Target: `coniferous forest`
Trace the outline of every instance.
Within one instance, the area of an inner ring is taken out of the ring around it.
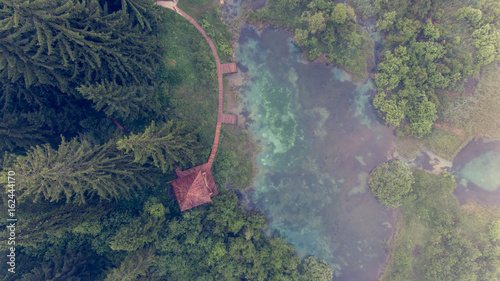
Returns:
[[[2,274],[2,280],[183,280],[309,280],[316,278],[332,279],[332,272],[325,262],[312,257],[302,260],[296,255],[294,249],[279,238],[269,238],[260,231],[267,225],[262,215],[244,210],[239,204],[235,190],[248,188],[253,173],[251,153],[246,147],[251,137],[239,128],[222,129],[222,138],[239,140],[241,144],[221,144],[214,166],[214,177],[219,186],[230,185],[232,190],[222,189],[212,203],[181,214],[169,182],[174,179],[173,167],[184,169],[204,163],[209,155],[215,127],[217,96],[215,64],[207,44],[195,28],[183,19],[148,0],[1,0],[0,8],[0,136],[2,184],[7,186],[9,171],[15,172],[16,227],[15,248],[16,258],[15,273]],[[230,36],[214,10],[206,12],[204,25],[219,37],[217,48],[231,48]],[[1,236],[8,237],[7,219],[2,211]],[[231,52],[221,52],[223,61]],[[6,198],[1,204],[7,209]]]

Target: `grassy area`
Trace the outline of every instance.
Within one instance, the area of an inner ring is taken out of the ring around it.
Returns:
[[[422,138],[418,139],[411,137],[402,137],[397,139],[396,143],[399,153],[405,157],[415,157],[418,152],[423,149],[429,150],[449,160],[453,160],[457,153],[475,136],[494,137],[500,137],[500,95],[498,95],[498,89],[500,89],[500,68],[497,63],[493,63],[482,68],[480,79],[473,93],[467,95],[445,91],[439,91],[437,95],[440,101],[440,105],[438,108],[438,123],[443,125],[443,129],[434,127],[430,133]]]
[[[425,147],[429,150],[434,152],[438,155],[442,157],[451,161],[456,155],[470,140],[466,135],[462,135],[452,132],[444,130],[438,128],[434,128],[431,133],[425,136],[423,140]]]
[[[214,57],[206,41],[194,26],[177,14],[168,12],[165,17],[163,36],[167,51],[163,61],[162,78],[166,82],[165,95],[167,106],[165,114],[166,118],[187,122],[192,130],[196,131],[204,150],[197,164],[201,164],[207,161],[213,142],[217,117],[218,89]],[[253,162],[255,151],[250,133],[239,127],[224,125],[221,131],[220,142],[213,168],[213,173],[218,186],[222,187],[227,184],[233,189],[245,189],[251,186],[254,171]],[[180,1],[181,8],[195,17],[215,43],[222,61],[229,61],[232,53],[231,36],[225,24],[220,20],[218,6],[216,1],[208,1],[204,4],[197,6],[196,1]],[[223,49],[229,47],[229,51]]]
[[[257,149],[254,144],[255,143],[251,134],[247,131],[235,126],[223,126],[221,133],[221,140],[214,163],[213,169],[215,176],[215,180],[218,184],[223,185],[228,184],[228,188],[242,190],[250,187],[252,183],[255,168],[254,165],[254,159]]]
[[[188,1],[179,1],[179,7],[197,20],[197,21],[203,28],[209,37],[213,40],[222,63],[233,61],[232,60],[233,49],[232,44],[232,36],[228,29],[228,26],[221,20],[220,11],[222,7],[219,1],[215,0],[188,0]],[[195,4],[202,1],[206,4],[199,6]]]
[[[468,135],[464,135],[437,128],[433,128],[431,132],[420,139],[415,138],[410,136],[400,137],[396,139],[396,146],[399,154],[406,158],[415,158],[419,152],[423,150],[428,150],[448,160],[452,161],[456,155],[472,138]]]

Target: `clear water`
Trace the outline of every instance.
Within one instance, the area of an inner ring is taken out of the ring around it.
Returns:
[[[270,29],[257,30],[247,26],[242,31],[236,50],[237,59],[245,77],[242,87],[244,109],[250,122],[250,129],[263,146],[257,157],[258,174],[255,180],[253,189],[246,194],[248,204],[264,212],[270,221],[268,233],[281,236],[294,245],[302,256],[315,255],[328,261],[337,276],[336,280],[376,280],[379,271],[387,259],[388,249],[387,244],[392,234],[392,212],[378,203],[368,191],[367,178],[371,170],[377,165],[387,160],[393,139],[392,130],[380,125],[370,103],[374,86],[372,80],[362,83],[353,83],[349,75],[341,70],[318,63],[308,63],[302,59],[300,50],[292,43],[288,32]]]
[[[500,206],[500,140],[495,140],[479,139],[469,143],[457,156],[453,162],[452,171],[456,178],[459,185],[455,192],[456,197],[463,203],[471,200],[488,205]]]

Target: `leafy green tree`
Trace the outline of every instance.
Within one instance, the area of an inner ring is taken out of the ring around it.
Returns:
[[[438,29],[433,24],[431,19],[428,19],[425,24],[423,28],[423,30],[424,36],[430,40],[436,40],[440,37],[440,33]]]
[[[150,198],[145,204],[141,216],[135,218],[131,220],[125,225],[120,228],[110,240],[109,243],[110,248],[115,251],[123,251],[134,252],[157,240],[162,230],[162,223],[165,219],[165,215],[168,211],[163,204],[158,201],[158,198]]]
[[[396,11],[391,11],[393,12],[388,12],[382,15],[380,19],[378,20],[376,25],[378,29],[382,30],[383,31],[389,31],[393,28],[397,13]]]
[[[302,14],[302,15],[301,19],[306,23],[308,27],[308,31],[312,34],[315,34],[322,31],[326,28],[326,20],[324,15],[323,12],[316,12],[315,14],[311,14],[308,10]]]
[[[132,151],[135,158],[135,162],[142,164],[152,161],[155,166],[161,169],[164,173],[172,169],[174,164],[179,164],[186,165],[193,164],[199,147],[197,140],[196,135],[188,130],[185,125],[179,124],[174,125],[173,120],[159,125],[158,127],[154,121],[142,134],[132,134],[118,141],[117,144],[118,149],[124,150],[128,153]]]
[[[336,24],[342,25],[347,19],[348,18],[346,5],[342,3],[337,3],[339,4],[336,4],[333,10],[331,16],[331,20]]]
[[[461,7],[455,12],[454,17],[458,20],[465,18],[474,26],[478,26],[481,20],[483,14],[481,10],[470,7]]]
[[[408,166],[399,160],[397,160],[377,166],[370,176],[369,182],[370,188],[370,192],[383,204],[389,207],[397,207],[402,204],[407,194],[411,191],[411,187],[414,182],[413,175]]]
[[[330,281],[333,279],[333,271],[324,260],[320,260],[316,257],[312,256],[307,258],[303,261],[302,270],[302,280]]]
[[[20,197],[25,199],[30,198],[35,202],[42,199],[53,201],[58,201],[64,198],[69,202],[80,204],[85,203],[87,197],[98,195],[101,199],[110,200],[129,196],[134,187],[139,188],[152,182],[152,178],[146,172],[145,168],[133,162],[133,157],[119,152],[113,140],[103,145],[95,145],[84,137],[80,141],[75,138],[68,142],[63,138],[57,151],[48,145],[38,146],[27,152],[26,156],[18,156],[13,159],[13,168],[19,176],[19,187]]]
[[[299,28],[295,29],[294,40],[299,46],[305,46],[306,43],[308,38],[309,32],[308,30],[304,30]]]
[[[383,92],[379,92],[375,97],[373,101],[374,107],[378,109],[380,114],[381,114],[383,119],[385,120],[386,124],[394,126],[399,126],[402,121],[405,119],[404,110],[405,103],[398,105],[396,101],[392,99],[386,99],[386,94]]]
[[[487,24],[476,30],[470,35],[473,39],[474,44],[477,50],[476,57],[477,55],[477,60],[480,65],[485,65],[490,63],[494,61],[500,60],[500,30],[489,24]]]
[[[406,115],[408,116],[409,124],[405,128],[406,132],[415,136],[419,138],[427,134],[431,131],[433,125],[437,118],[435,103],[428,101],[426,96],[421,96],[421,98],[416,101],[411,101],[406,104]]]
[[[497,220],[490,223],[489,227],[489,231],[488,234],[491,240],[495,241],[500,240],[500,221]]]

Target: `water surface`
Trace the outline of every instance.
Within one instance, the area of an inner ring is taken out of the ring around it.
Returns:
[[[294,245],[302,256],[315,255],[328,261],[338,277],[336,280],[376,280],[380,268],[386,261],[393,223],[391,211],[377,202],[368,191],[367,178],[371,170],[377,165],[387,161],[393,138],[392,130],[380,124],[370,104],[370,98],[374,93],[374,82],[370,80],[363,83],[353,83],[347,73],[320,63],[308,63],[302,59],[301,52],[291,41],[289,32],[269,28],[261,31],[246,26],[241,33],[236,52],[240,68],[245,76],[242,93],[248,118],[251,122],[250,129],[264,147],[257,157],[258,174],[252,190],[246,194],[248,204],[264,212],[270,221],[268,232],[281,236]]]
[[[455,195],[460,202],[464,203],[468,201],[474,201],[485,205],[496,206],[500,206],[500,140],[491,140],[478,138],[472,141],[462,149],[454,160],[453,165],[451,170],[455,177],[458,183],[458,187],[455,191]]]

